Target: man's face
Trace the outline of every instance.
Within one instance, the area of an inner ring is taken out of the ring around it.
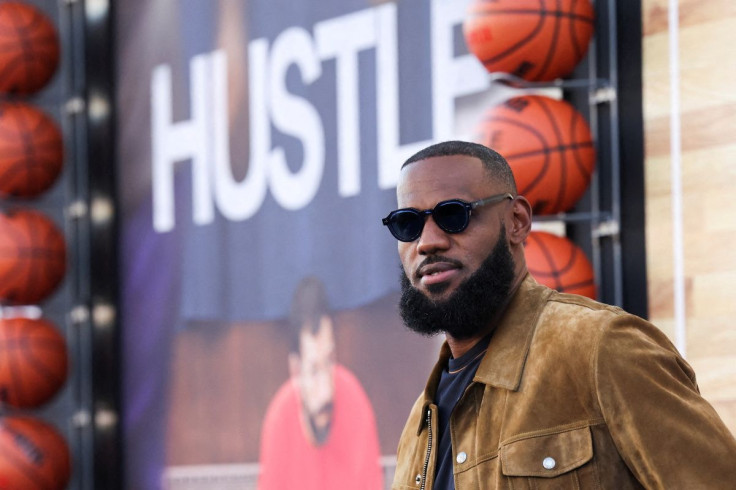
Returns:
[[[433,301],[443,301],[450,297],[460,284],[471,276],[491,253],[499,238],[504,208],[509,205],[505,202],[490,206],[482,206],[473,210],[468,227],[460,233],[450,234],[440,229],[431,217],[427,218],[421,236],[413,242],[398,242],[398,250],[404,271],[411,285]],[[507,191],[499,185],[490,183],[482,163],[478,158],[462,155],[452,155],[432,158],[412,163],[402,170],[397,190],[398,208],[412,207],[421,210],[433,208],[439,202],[451,199],[460,199],[471,202]]]
[[[299,367],[296,375],[302,399],[303,409],[317,443],[325,442],[332,417],[334,390],[335,345],[331,318],[327,316],[322,316],[319,328],[315,334],[303,329],[300,335],[300,346]]]
[[[405,325],[410,329],[420,334],[429,336],[443,332],[457,340],[474,338],[487,333],[494,318],[504,307],[508,299],[514,276],[514,261],[511,255],[508,244],[505,240],[497,240],[496,245],[490,254],[472,276],[460,284],[449,298],[439,301],[433,301],[412,286],[402,270],[400,277],[402,295],[399,304],[399,310]],[[505,235],[505,227],[502,226],[500,235]]]

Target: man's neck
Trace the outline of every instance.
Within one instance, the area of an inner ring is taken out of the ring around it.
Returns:
[[[446,339],[449,347],[452,354],[453,358],[457,359],[467,352],[479,341],[484,337],[484,335],[476,336],[471,338],[463,339],[456,339],[452,337],[448,334],[446,334]]]

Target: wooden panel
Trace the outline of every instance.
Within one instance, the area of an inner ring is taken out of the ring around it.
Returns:
[[[724,103],[716,106],[681,112],[681,144],[683,152],[703,149],[721,145],[729,145],[733,143],[736,132],[736,103]],[[652,118],[647,118],[645,124],[646,128],[645,155],[650,156],[670,155],[670,126],[669,115]]]
[[[694,278],[694,282],[692,294],[693,296],[692,301],[693,307],[691,312],[694,317],[702,317],[714,315],[726,315],[733,312],[734,308],[733,304],[734,302],[733,285],[736,284],[736,270],[732,269],[717,273],[704,274],[699,271]]]
[[[707,368],[707,362],[711,357],[723,359],[736,356],[732,348],[736,340],[736,331],[733,327],[733,318],[727,315],[710,312],[703,315],[697,314],[690,318],[688,325],[688,349],[690,360],[704,361]],[[733,382],[734,377],[722,380],[726,383],[736,387]],[[714,375],[706,371],[701,374],[706,378]],[[736,370],[736,360],[732,364]]]
[[[733,27],[733,20],[736,16],[736,2],[728,2],[732,5],[711,18],[699,17],[699,22],[685,22],[679,31],[680,59],[680,103],[682,107],[683,135],[687,136],[694,127],[698,132],[692,139],[699,140],[718,122],[734,112],[724,107],[736,103],[736,92],[732,88],[736,82],[736,63],[732,63],[732,48],[736,42],[736,31]],[[649,122],[655,125],[652,129],[657,137],[647,138],[649,143],[665,150],[669,149],[668,120],[670,110],[669,49],[668,31],[664,30],[645,37],[643,44],[644,73],[645,83],[643,96],[645,116]],[[714,2],[701,2],[710,8]],[[691,117],[695,117],[694,123],[687,127]],[[689,18],[683,13],[682,22]],[[729,17],[729,11],[734,14]]]
[[[699,24],[707,24],[715,20],[731,17],[736,17],[736,3],[732,0],[680,0],[679,5],[679,21],[681,28]],[[669,0],[643,0],[642,4],[643,20],[643,32],[645,37],[651,36],[658,33],[666,32],[668,28]]]
[[[702,393],[715,407],[731,430],[736,432],[736,345],[736,302],[732,293],[736,282],[736,254],[730,249],[736,238],[736,214],[733,201],[736,190],[736,68],[732,54],[736,41],[736,2],[729,0],[681,0],[679,4],[680,79],[681,163],[683,218],[683,247],[685,272],[688,358],[696,371]],[[650,318],[671,337],[674,328],[673,281],[673,249],[671,205],[669,41],[668,36],[668,0],[643,0],[643,92],[645,121],[647,252]]]
[[[727,356],[695,358],[690,359],[690,363],[696,371],[698,384],[701,391],[711,402],[724,401],[729,402],[736,401],[736,383],[731,382],[736,376],[736,355]]]
[[[669,46],[666,34],[648,37],[642,41],[643,76],[645,82],[642,88],[643,110],[646,122],[654,118],[662,118],[666,121],[670,113],[670,94],[668,50]],[[645,143],[648,143],[648,138],[645,138]],[[669,131],[668,125],[665,131]]]

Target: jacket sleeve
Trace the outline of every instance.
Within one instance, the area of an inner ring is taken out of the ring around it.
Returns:
[[[677,352],[664,334],[651,324],[637,317],[622,314],[604,329],[598,345],[594,364],[596,389],[602,412],[619,453],[639,482],[647,488],[685,489],[698,488],[731,488],[736,480],[736,440],[711,406],[699,393],[693,370]]]

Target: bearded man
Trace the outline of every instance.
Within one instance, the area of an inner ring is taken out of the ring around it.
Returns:
[[[562,294],[539,284],[527,272],[523,247],[532,223],[530,202],[518,194],[511,170],[501,155],[479,144],[451,141],[430,146],[409,158],[402,168],[397,189],[398,208],[382,220],[396,239],[402,266],[400,312],[407,327],[425,336],[444,332],[446,340],[426,386],[411,411],[399,442],[393,489],[471,489],[592,488],[615,489],[654,488],[732,488],[736,479],[736,440],[707,401],[700,396],[693,371],[662,332],[644,320],[617,308],[575,295]]]
[[[300,282],[294,295],[288,322],[291,339],[291,351],[288,357],[290,378],[277,392],[270,404],[262,425],[260,467],[258,490],[339,490],[347,488],[358,490],[379,490],[383,488],[383,473],[379,462],[380,450],[375,417],[371,403],[356,376],[337,360],[334,322],[323,283],[316,277],[310,276]]]

